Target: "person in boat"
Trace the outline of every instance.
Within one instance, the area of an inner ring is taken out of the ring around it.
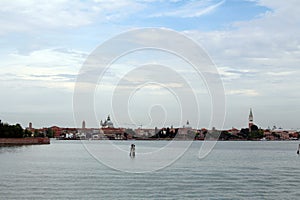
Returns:
[[[135,157],[135,145],[133,144],[131,144],[130,153],[130,157]]]

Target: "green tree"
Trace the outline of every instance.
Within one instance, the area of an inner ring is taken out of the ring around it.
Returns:
[[[254,130],[249,133],[249,139],[259,139],[263,138],[264,131],[261,129],[256,129],[258,130]]]
[[[46,137],[51,138],[53,138],[54,134],[53,130],[50,128],[49,127],[46,131]]]
[[[32,132],[26,129],[25,129],[24,133],[24,137],[31,137],[32,133]]]
[[[44,133],[43,132],[39,132],[36,128],[34,132],[34,137],[44,137]]]
[[[0,137],[3,138],[20,138],[24,137],[24,131],[20,124],[12,125],[10,125],[6,123],[3,124],[1,121],[0,126]]]

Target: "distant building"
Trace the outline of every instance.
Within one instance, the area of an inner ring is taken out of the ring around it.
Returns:
[[[194,139],[195,133],[196,135],[197,130],[194,130],[190,124],[189,120],[188,119],[185,125],[184,124],[182,128],[178,128],[177,134],[176,138],[177,136],[177,139]]]
[[[101,120],[100,124],[102,128],[114,128],[113,123],[111,120],[109,114],[107,118],[104,122]]]
[[[192,127],[190,125],[189,120],[187,120],[186,125],[183,125],[183,128],[186,128],[191,129]]]
[[[82,129],[86,129],[86,123],[83,119],[82,125]]]
[[[53,131],[53,133],[55,138],[59,138],[61,136],[62,132],[62,128],[61,128],[57,126],[53,126],[49,128]]]
[[[139,129],[135,129],[134,131],[137,137],[143,137],[147,138],[151,137],[155,135],[155,131],[157,130],[153,129],[147,129],[137,128]]]
[[[249,119],[248,125],[249,129],[250,132],[251,130],[251,126],[254,125],[253,121],[253,117],[252,108],[250,108]]]
[[[104,139],[104,138],[108,139],[117,140],[122,140],[127,139],[127,133],[126,133],[124,128],[114,128],[113,122],[111,120],[110,116],[108,115],[107,119],[103,122],[101,119],[100,126],[101,124],[100,133],[97,137],[100,139]]]
[[[239,129],[232,127],[232,128],[228,130],[228,134],[229,133],[233,135],[237,136],[240,131]]]
[[[33,127],[31,122],[30,121],[28,127],[26,127],[26,130],[32,133],[31,134],[31,135],[33,138],[35,130]]]

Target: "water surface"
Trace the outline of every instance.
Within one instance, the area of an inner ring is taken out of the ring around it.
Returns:
[[[0,147],[0,195],[1,199],[298,199],[300,195],[300,158],[296,153],[299,141],[241,142],[234,141],[224,142],[219,142],[210,154],[206,158],[199,160],[198,153],[202,142],[195,141],[184,155],[173,164],[161,170],[149,173],[128,173],[110,168],[100,162],[90,155],[80,141],[62,141],[52,140],[50,145],[40,145],[13,147]],[[137,155],[133,162],[139,161],[138,156],[142,156],[142,153],[149,152],[167,145],[167,141],[134,141],[136,145]],[[130,145],[133,141],[120,141],[116,143],[123,151],[129,150]],[[97,145],[102,145],[102,141],[91,141]],[[128,156],[121,159],[132,159]]]

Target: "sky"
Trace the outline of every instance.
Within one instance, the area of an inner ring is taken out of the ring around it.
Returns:
[[[64,127],[80,127],[74,120],[74,88],[81,69],[91,53],[108,40],[120,34],[141,28],[160,28],[177,32],[195,41],[204,50],[215,65],[222,81],[225,95],[226,114],[223,127],[216,128],[247,127],[249,111],[252,107],[254,118],[254,123],[263,128],[276,126],[288,129],[300,129],[300,19],[298,12],[300,1],[296,0],[277,1],[271,0],[169,0],[95,0],[87,1],[81,0],[25,1],[17,0],[13,1],[3,0],[0,3],[0,105],[0,119],[4,122],[19,123],[26,128],[31,121],[36,128],[56,125]],[[93,114],[99,121],[105,119],[109,113],[116,126],[127,127],[181,126],[188,120],[193,128],[211,127],[211,107],[210,94],[204,81],[199,79],[188,65],[176,56],[156,51],[140,51],[125,56],[114,62],[97,85],[95,93],[95,109]],[[125,102],[130,119],[123,117],[124,113],[117,110],[118,106],[124,103],[124,99],[114,96],[115,87],[120,93],[124,87],[116,87],[121,83],[137,83],[137,77],[159,77],[160,71],[158,64],[166,66],[163,76],[172,81],[161,84],[150,82],[137,88]],[[172,92],[174,88],[184,88],[191,85],[195,88],[199,110],[194,112],[195,107],[187,106],[188,116],[182,116],[184,106],[180,102]],[[97,123],[93,122],[87,117],[83,117],[87,127],[98,127]],[[147,68],[140,68],[143,64],[147,64]],[[201,114],[200,123],[196,122]]]

